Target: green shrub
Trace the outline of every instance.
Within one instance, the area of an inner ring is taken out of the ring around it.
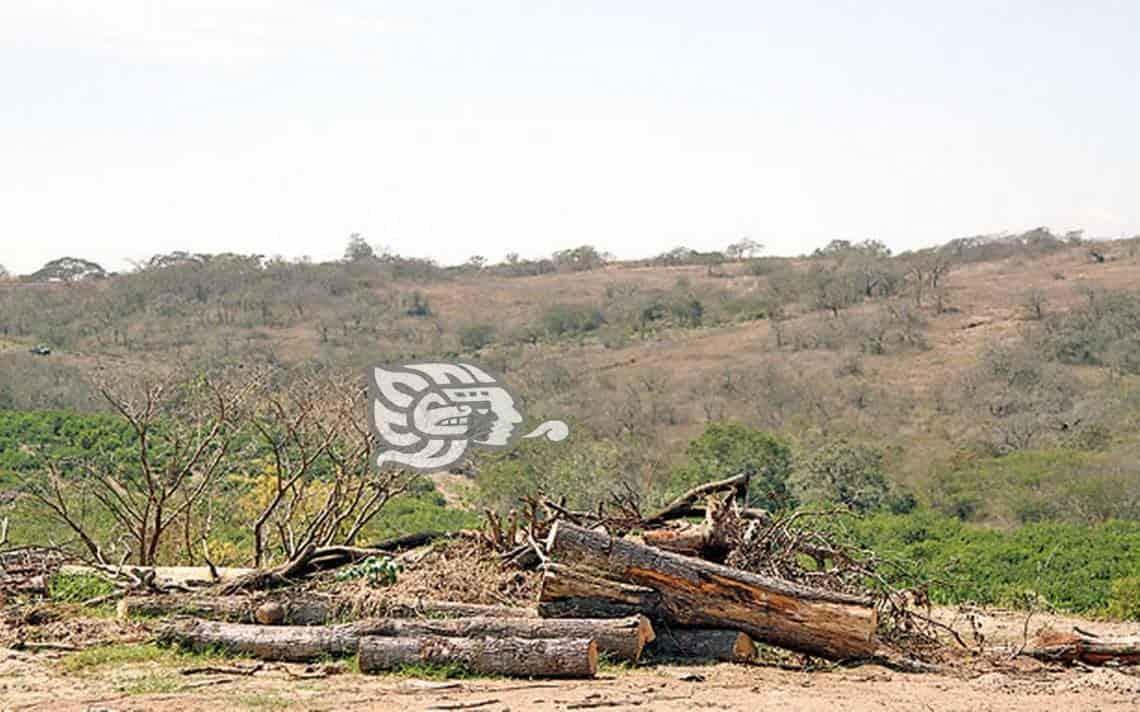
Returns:
[[[479,502],[483,505],[504,512],[519,505],[520,498],[539,493],[554,500],[564,499],[569,508],[591,510],[620,490],[631,468],[625,466],[623,449],[614,442],[572,439],[555,444],[536,439],[521,441],[510,449],[485,455],[480,461],[477,484]]]
[[[546,309],[541,318],[542,329],[548,336],[556,338],[561,336],[581,334],[595,330],[605,323],[605,319],[600,309],[596,307],[584,305],[554,304]]]
[[[1140,574],[1116,579],[1111,582],[1107,610],[1110,616],[1121,619],[1134,620],[1140,620]]]
[[[933,579],[932,598],[937,603],[953,604],[971,602],[986,605],[1015,605],[1031,597],[1063,611],[1082,612],[1104,611],[1113,598],[1114,582],[1132,577],[1140,568],[1140,522],[1110,521],[1091,526],[1061,523],[1036,523],[1003,532],[965,523],[926,509],[906,515],[880,514],[851,522],[847,530],[855,544],[875,551],[881,557],[908,561],[914,565],[914,577],[891,570],[893,584],[907,586]],[[1130,584],[1125,583],[1117,596],[1126,602]]]
[[[494,341],[495,329],[493,325],[484,323],[472,323],[460,327],[459,332],[460,343],[463,348],[469,350],[479,350],[489,345]]]
[[[736,423],[722,422],[709,425],[704,432],[690,443],[686,450],[686,462],[673,471],[669,484],[670,494],[678,494],[700,483],[721,479],[745,472],[752,473],[749,491],[750,504],[771,509],[782,509],[794,503],[788,488],[788,480],[791,469],[791,453],[788,445],[772,434]]]
[[[1119,492],[1135,490],[1140,484],[1140,472],[1131,467],[1121,467],[1110,454],[1063,448],[1016,451],[1002,456],[979,456],[964,452],[947,465],[937,467],[933,472],[929,492],[931,505],[943,513],[964,520],[992,521],[1007,524],[1041,522],[1058,520],[1091,523],[1112,519],[1140,519],[1140,503],[1134,498],[1120,497]]]
[[[342,569],[335,574],[336,581],[365,580],[372,586],[385,585],[391,585],[396,583],[401,567],[399,563],[387,556],[374,556]]]
[[[49,597],[56,602],[79,603],[112,593],[116,588],[104,578],[89,574],[83,574],[57,573],[48,580]]]
[[[428,531],[452,531],[477,526],[480,518],[469,510],[448,507],[444,498],[434,487],[429,480],[424,479],[427,488],[392,498],[366,528],[362,539],[366,541],[380,540],[411,532]]]
[[[835,502],[861,513],[875,510],[888,501],[889,485],[882,468],[882,453],[877,449],[840,438],[826,442],[810,451],[797,466],[792,482],[795,493],[801,501]]]

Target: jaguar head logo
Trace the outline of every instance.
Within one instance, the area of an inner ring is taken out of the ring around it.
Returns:
[[[369,380],[370,392],[369,417],[371,426],[382,447],[376,459],[378,466],[393,464],[425,472],[445,469],[460,460],[470,445],[495,448],[508,446],[515,435],[515,429],[523,420],[514,398],[502,382],[480,367],[467,363],[436,363],[412,364],[397,368],[377,367],[371,370]],[[554,441],[564,439],[569,432],[563,421],[549,421],[524,437],[545,436]]]

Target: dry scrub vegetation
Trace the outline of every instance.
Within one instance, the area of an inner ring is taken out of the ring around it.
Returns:
[[[378,251],[354,235],[342,261],[319,264],[253,255],[170,253],[113,276],[84,260],[58,260],[33,275],[0,279],[0,487],[9,543],[52,542],[106,562],[260,565],[294,562],[310,547],[349,546],[411,531],[469,526],[483,507],[504,516],[537,491],[580,510],[623,499],[648,508],[699,482],[750,471],[750,504],[782,511],[805,505],[836,506],[867,516],[848,533],[860,543],[914,556],[933,569],[955,560],[968,539],[977,566],[994,566],[1003,545],[1018,551],[1026,571],[1006,576],[974,572],[969,593],[943,598],[1009,602],[1035,596],[1072,609],[1127,611],[1134,561],[1115,553],[1134,539],[1140,513],[1139,308],[1137,240],[1096,243],[1038,228],[1016,236],[963,238],[935,248],[894,256],[882,243],[839,241],[799,258],[756,257],[758,246],[741,242],[718,254],[679,249],[639,262],[614,263],[592,246],[566,250],[541,260],[474,258],[454,268]],[[476,451],[460,470],[467,483],[445,493],[466,508],[447,507],[429,482],[401,476],[378,477],[367,468],[368,434],[361,429],[360,373],[367,364],[437,357],[473,358],[502,374],[523,398],[530,419],[568,419],[574,436],[562,445],[529,442],[497,455]],[[1115,562],[1090,581],[1060,591],[1044,563],[1064,558],[1055,552],[1024,552],[1022,539],[1077,540],[1084,531],[1097,531],[1098,557]],[[934,552],[916,549],[915,529],[941,542]],[[1011,532],[998,543],[975,545],[995,532]],[[38,343],[52,347],[50,356],[28,353]]]

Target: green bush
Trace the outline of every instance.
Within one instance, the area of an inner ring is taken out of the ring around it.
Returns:
[[[1110,616],[1121,619],[1134,620],[1140,620],[1140,574],[1116,579],[1111,582],[1107,610]]]
[[[56,602],[79,603],[112,593],[116,588],[104,578],[88,574],[73,574],[57,573],[49,578],[48,583],[49,597]]]
[[[567,505],[574,509],[592,510],[620,489],[629,469],[623,462],[623,449],[613,442],[592,440],[569,440],[555,444],[536,439],[521,441],[510,449],[485,455],[480,460],[477,484],[479,503],[501,512],[519,506],[519,498],[540,493],[554,500],[564,499]]]
[[[874,510],[888,502],[889,484],[882,468],[882,453],[877,449],[840,438],[826,442],[810,451],[797,466],[792,482],[795,493],[801,501],[835,502],[860,513]]]
[[[58,411],[0,411],[0,472],[5,470],[21,472],[37,468],[36,448],[46,457],[61,458],[104,456],[121,460],[130,459],[130,449],[135,437],[127,423],[119,417],[102,414],[83,414]]]
[[[495,329],[493,325],[484,323],[472,323],[460,327],[459,332],[460,343],[463,348],[469,350],[479,350],[489,345],[494,341]]]
[[[775,510],[784,508],[794,503],[787,486],[791,467],[791,451],[787,444],[772,434],[736,423],[721,422],[709,425],[704,432],[690,443],[686,450],[686,462],[674,470],[669,481],[669,492],[675,495],[703,482],[721,479],[745,472],[752,474],[748,498],[753,505]]]
[[[366,528],[362,540],[367,541],[380,540],[412,532],[429,531],[453,531],[477,526],[480,518],[471,511],[448,507],[444,498],[434,487],[429,480],[424,479],[427,488],[392,498]]]
[[[1076,612],[1104,611],[1117,597],[1127,603],[1131,583],[1115,584],[1120,580],[1128,581],[1140,568],[1140,522],[1110,521],[1092,526],[1060,523],[1036,523],[1005,532],[967,524],[927,509],[906,515],[880,514],[851,522],[847,530],[853,542],[888,559],[908,561],[914,565],[914,576],[890,570],[894,584],[907,586],[933,579],[932,600],[948,604],[971,602],[986,605],[1013,605],[1032,597],[1060,610]],[[1114,594],[1116,584],[1122,588]]]
[[[1090,523],[1112,519],[1140,519],[1140,505],[1135,498],[1120,497],[1119,493],[1140,488],[1140,471],[1130,466],[1122,466],[1110,454],[1063,448],[1016,451],[1002,456],[976,456],[971,453],[962,453],[951,462],[934,469],[929,488],[930,504],[943,513],[964,520],[986,521],[1010,524],[1063,520]]]
[[[584,305],[554,304],[546,309],[541,318],[541,326],[546,335],[556,338],[562,336],[581,334],[595,330],[605,323],[605,319],[600,309],[596,307]]]
[[[372,586],[391,585],[396,583],[401,567],[398,562],[387,556],[373,556],[345,568],[337,572],[334,578],[338,581],[365,580]]]

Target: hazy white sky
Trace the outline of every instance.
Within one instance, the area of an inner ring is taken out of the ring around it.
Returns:
[[[779,254],[804,252],[833,238],[877,238],[900,250],[961,236],[1046,225],[1106,237],[1140,232],[1140,2],[893,2],[624,1],[154,0],[0,0],[0,264],[20,273],[67,253],[123,270],[129,259],[177,249],[339,257],[350,231],[403,253],[454,263],[478,252],[495,261],[511,250],[530,257],[587,242],[626,257],[649,255],[681,244],[711,250],[748,235]]]

